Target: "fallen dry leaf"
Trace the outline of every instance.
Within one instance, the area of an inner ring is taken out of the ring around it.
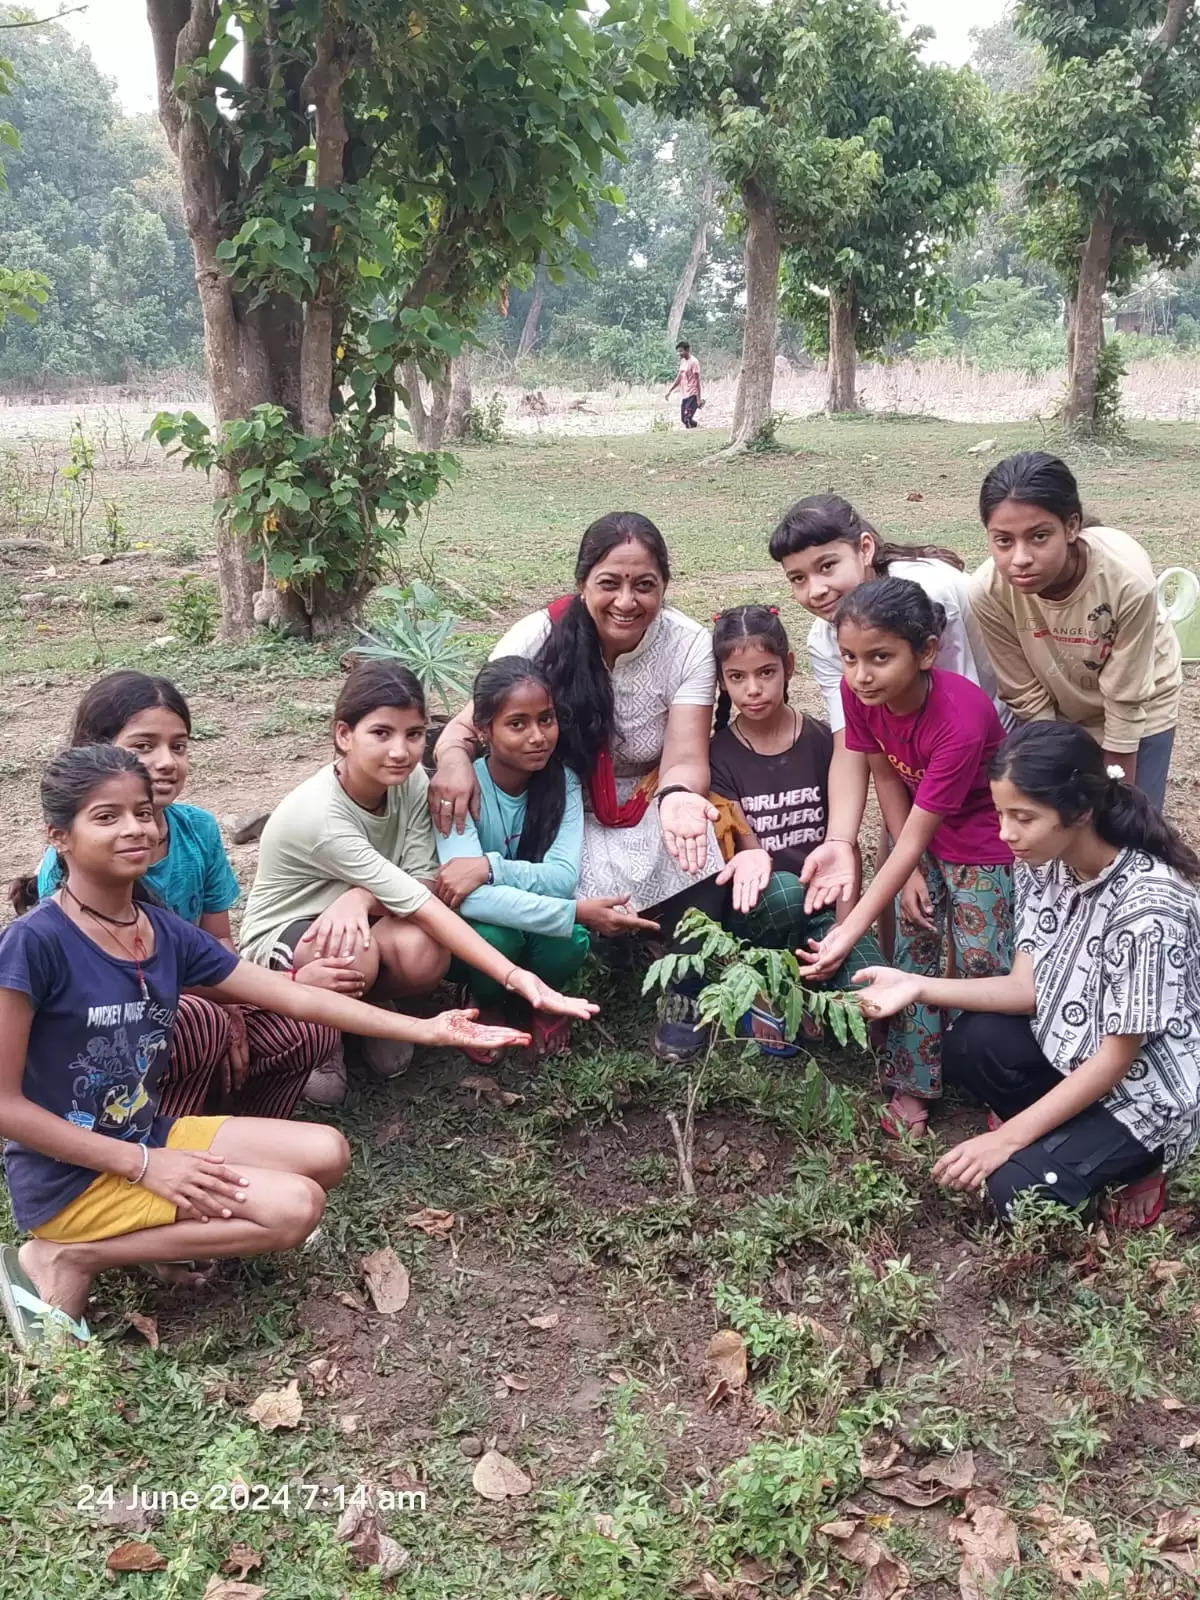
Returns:
[[[522,1392],[529,1390],[530,1386],[529,1380],[513,1374],[501,1374],[498,1383],[508,1390]]]
[[[203,1593],[202,1600],[261,1600],[267,1591],[261,1586],[212,1575]]]
[[[319,1395],[329,1395],[336,1385],[340,1374],[340,1363],[325,1357],[318,1357],[307,1363],[306,1367],[314,1392]]]
[[[159,1349],[159,1337],[156,1319],[152,1317],[136,1312],[128,1312],[127,1317],[128,1323],[138,1332],[142,1334],[151,1349],[155,1350]]]
[[[1200,1448],[1200,1432],[1198,1432],[1181,1437],[1179,1441],[1179,1448],[1182,1450],[1194,1450]]]
[[[768,1159],[760,1150],[754,1149],[747,1154],[747,1165],[750,1171],[756,1174],[764,1170],[768,1164]]]
[[[167,1565],[166,1558],[154,1547],[144,1542],[130,1541],[113,1548],[106,1560],[107,1572],[150,1572],[164,1570]]]
[[[973,1453],[965,1449],[950,1457],[933,1461],[922,1467],[912,1476],[894,1476],[890,1471],[880,1479],[872,1478],[872,1487],[879,1494],[918,1508],[928,1507],[952,1496],[960,1497],[975,1483],[975,1467]]]
[[[292,1428],[298,1426],[303,1414],[303,1403],[299,1393],[298,1380],[292,1379],[283,1389],[266,1391],[259,1395],[248,1409],[247,1414],[264,1431],[274,1431],[280,1428]]]
[[[472,1479],[473,1486],[479,1495],[489,1500],[498,1501],[528,1493],[532,1487],[532,1481],[517,1464],[496,1450],[492,1448],[480,1458],[475,1467]]]
[[[882,1441],[867,1440],[860,1444],[859,1463],[861,1474],[865,1479],[876,1480],[898,1476],[906,1470],[895,1464],[903,1446],[895,1439]]]
[[[534,1316],[523,1315],[523,1319],[528,1326],[534,1329],[545,1331],[557,1327],[560,1320],[559,1314],[553,1312]]]
[[[456,1221],[454,1214],[437,1208],[425,1207],[403,1219],[407,1225],[423,1232],[432,1237],[446,1237],[453,1229]]]
[[[1016,1527],[1011,1517],[998,1506],[977,1502],[970,1496],[964,1515],[951,1519],[948,1532],[962,1552],[959,1580],[961,1600],[989,1600],[1003,1574],[1020,1569],[1020,1553]]]
[[[1146,1543],[1151,1548],[1159,1550],[1171,1550],[1180,1548],[1200,1540],[1200,1515],[1188,1508],[1180,1508],[1163,1514],[1159,1517],[1154,1534],[1147,1539]]]
[[[1052,1570],[1061,1581],[1075,1587],[1092,1582],[1107,1586],[1109,1574],[1108,1568],[1101,1555],[1094,1527],[1086,1519],[1064,1515],[1048,1504],[1041,1504],[1032,1509],[1031,1522],[1045,1533],[1045,1537],[1037,1541]]]
[[[391,1247],[384,1247],[362,1258],[361,1268],[366,1286],[376,1311],[385,1315],[392,1315],[403,1309],[408,1302],[411,1290],[409,1274]]]
[[[344,1512],[336,1525],[335,1537],[347,1544],[356,1563],[361,1569],[378,1568],[381,1581],[386,1581],[396,1576],[409,1560],[410,1552],[382,1531],[374,1491],[368,1489],[362,1503],[353,1505]]]
[[[1185,1262],[1177,1260],[1159,1259],[1149,1264],[1146,1270],[1146,1275],[1149,1281],[1155,1283],[1167,1283],[1184,1274],[1190,1270]]]
[[[350,1309],[365,1314],[368,1308],[359,1296],[345,1290],[336,1292],[335,1299]]]
[[[859,1600],[898,1600],[909,1592],[911,1580],[908,1568],[865,1530],[861,1521],[842,1518],[823,1525],[819,1530],[843,1559],[863,1569],[864,1577],[859,1593]]]
[[[1184,1403],[1172,1396],[1163,1396],[1160,1401],[1161,1408],[1165,1411],[1172,1412],[1184,1409]]]
[[[482,1098],[495,1107],[505,1109],[524,1102],[524,1097],[517,1093],[503,1089],[496,1079],[482,1075],[469,1075],[459,1080],[459,1088],[474,1094],[476,1104]]]
[[[732,1329],[721,1329],[713,1336],[705,1350],[704,1380],[707,1391],[706,1402],[711,1410],[729,1395],[736,1394],[744,1388],[747,1378],[747,1354],[745,1341],[741,1335]]]
[[[227,1555],[221,1566],[221,1572],[238,1580],[244,1580],[248,1572],[262,1566],[263,1556],[245,1543],[236,1543],[231,1546]]]

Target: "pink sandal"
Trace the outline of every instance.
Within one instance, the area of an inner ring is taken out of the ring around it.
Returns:
[[[1164,1210],[1166,1195],[1166,1182],[1165,1175],[1161,1169],[1131,1183],[1123,1186],[1113,1191],[1101,1208],[1101,1214],[1104,1221],[1115,1229],[1139,1230],[1153,1226],[1158,1220]],[[1149,1213],[1135,1221],[1125,1217],[1125,1202],[1150,1195],[1155,1197]]]
[[[562,1016],[549,1016],[536,1011],[532,1018],[531,1030],[534,1054],[538,1059],[568,1054],[570,1049],[571,1027],[569,1018]]]
[[[989,1132],[997,1132],[1003,1125],[1004,1119],[1000,1118],[995,1112],[989,1110],[986,1121],[986,1130]]]
[[[901,1109],[895,1096],[880,1113],[879,1122],[883,1133],[889,1138],[899,1140],[906,1132],[911,1139],[918,1139],[924,1136],[927,1129],[928,1109],[924,1106],[918,1113]]]

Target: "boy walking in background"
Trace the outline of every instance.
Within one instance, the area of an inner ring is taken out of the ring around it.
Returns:
[[[676,347],[679,358],[679,369],[673,382],[666,392],[667,400],[678,386],[681,390],[681,421],[685,428],[698,428],[695,416],[701,397],[701,380],[698,360],[691,355],[689,344],[681,340]]]

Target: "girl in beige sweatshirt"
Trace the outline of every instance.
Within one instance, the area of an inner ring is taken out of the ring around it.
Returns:
[[[1076,479],[1063,461],[1041,451],[1012,455],[992,469],[981,488],[980,509],[992,553],[971,579],[971,609],[987,644],[1002,699],[1020,721],[1057,719],[1081,724],[1103,748],[1106,759],[1162,809],[1177,717],[1182,675],[1179,646],[1173,630],[1159,610],[1153,568],[1144,550],[1131,536],[1113,528],[1085,526]]]

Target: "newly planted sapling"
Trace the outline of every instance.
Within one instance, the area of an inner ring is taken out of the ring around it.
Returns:
[[[676,930],[677,941],[692,948],[665,956],[650,966],[643,985],[644,994],[660,986],[664,991],[673,979],[693,974],[710,977],[698,998],[700,1018],[704,1024],[717,1023],[730,1038],[738,1037],[738,1025],[751,1006],[758,1004],[782,1019],[786,1038],[794,1039],[799,1033],[806,1013],[830,1029],[840,1046],[852,1040],[862,1049],[869,1048],[866,1027],[856,994],[822,989],[804,984],[796,957],[788,950],[753,947],[733,935],[704,913],[692,908],[681,917]]]

